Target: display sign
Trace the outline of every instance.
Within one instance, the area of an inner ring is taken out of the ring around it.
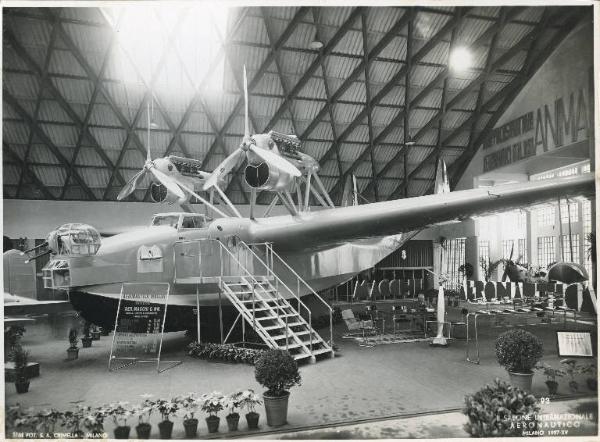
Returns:
[[[170,285],[166,283],[126,283],[122,285],[115,323],[115,327],[109,362],[109,369],[114,370],[138,362],[156,362],[160,372],[160,359],[164,325],[166,317]]]
[[[556,331],[557,335],[558,353],[560,357],[593,357],[593,350],[591,333],[586,331]]]

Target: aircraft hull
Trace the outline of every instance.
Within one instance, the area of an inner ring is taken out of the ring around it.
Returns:
[[[287,253],[281,255],[287,264],[309,284],[313,290],[318,291],[344,283],[362,271],[370,268],[402,245],[402,234],[374,240],[362,240],[321,250],[311,253]],[[219,302],[219,292],[217,283],[193,284],[173,284],[173,276],[172,265],[167,270],[160,274],[142,274],[139,279],[131,278],[123,281],[127,282],[162,283],[167,282],[171,284],[171,288],[169,296],[169,305],[194,307],[198,304],[202,306],[216,306]],[[120,299],[121,283],[87,285],[75,288],[70,292],[87,293],[93,296],[99,296],[115,300]],[[274,271],[283,281],[287,285],[295,291],[297,287],[297,281],[294,275],[287,269],[276,261],[274,265]],[[300,286],[301,297],[310,293],[308,287]],[[282,297],[292,297],[287,293],[282,291]],[[197,300],[196,293],[198,288],[199,295]]]
[[[339,285],[349,280],[359,272],[368,269],[402,245],[401,235],[378,239],[362,240],[310,253],[287,253],[281,257],[316,291]],[[171,282],[171,287],[168,301],[167,318],[165,325],[165,332],[170,332],[196,329],[196,306],[200,306],[203,337],[216,340],[220,337],[214,333],[219,330],[218,321],[219,292],[217,283],[199,284],[173,284],[172,273],[169,279],[162,275],[156,275],[156,281],[151,281],[146,275],[141,282]],[[73,288],[70,292],[69,298],[75,310],[79,311],[87,320],[109,329],[114,327],[121,287],[121,283],[112,283]],[[225,297],[221,297],[221,303],[224,326],[232,323],[237,313]],[[296,281],[288,270],[275,263],[274,268],[286,285],[296,288]],[[301,287],[301,296],[309,295],[309,289]]]

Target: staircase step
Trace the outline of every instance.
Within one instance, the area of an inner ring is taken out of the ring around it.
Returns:
[[[294,359],[297,360],[304,359],[312,356],[316,356],[320,354],[330,353],[332,352],[331,348],[323,348],[325,349],[314,350],[310,353],[303,353],[295,355],[294,354]]]
[[[285,328],[285,327],[286,326],[277,324],[277,325],[263,327],[263,329],[267,331],[269,330],[273,330]]]
[[[276,341],[281,339],[285,339],[286,337],[286,335],[284,334],[279,334],[281,335],[272,336],[272,339]],[[292,333],[288,333],[287,338],[293,338],[293,334]]]
[[[293,343],[295,344],[290,344],[286,346],[285,344],[279,345],[279,349],[286,350],[291,350],[299,348],[303,347],[302,346],[302,345],[298,343]]]
[[[250,294],[255,293],[258,295],[264,295],[266,291],[266,293],[273,293],[275,292],[274,288],[273,290],[265,290],[261,291],[251,290],[232,290],[232,293],[237,294],[235,295],[242,294]]]
[[[291,317],[295,317],[297,315],[295,314],[281,314],[278,316],[272,316],[260,317],[256,317],[256,320],[260,321],[265,320],[276,320],[279,318]]]

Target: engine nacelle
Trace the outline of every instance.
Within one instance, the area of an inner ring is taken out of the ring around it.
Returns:
[[[151,183],[150,192],[151,199],[155,202],[173,204],[182,204],[187,201],[181,201],[177,196],[172,193],[163,185],[159,183]]]
[[[245,169],[244,174],[244,179],[249,186],[259,190],[272,190],[279,191],[290,190],[292,186],[294,177],[276,168],[269,166],[265,161],[258,164],[248,164]]]

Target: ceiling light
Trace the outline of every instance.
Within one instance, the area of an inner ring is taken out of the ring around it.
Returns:
[[[159,127],[159,125],[157,123],[153,122],[150,123],[150,128],[153,129],[158,129]]]
[[[409,136],[405,142],[404,145],[407,146],[412,146],[416,144],[416,142],[413,138]]]
[[[309,43],[309,48],[315,50],[319,50],[324,46],[323,42],[320,41],[316,39]]]
[[[472,56],[471,51],[464,47],[461,47],[454,49],[450,55],[449,62],[449,66],[451,70],[456,71],[466,71],[472,67]]]

